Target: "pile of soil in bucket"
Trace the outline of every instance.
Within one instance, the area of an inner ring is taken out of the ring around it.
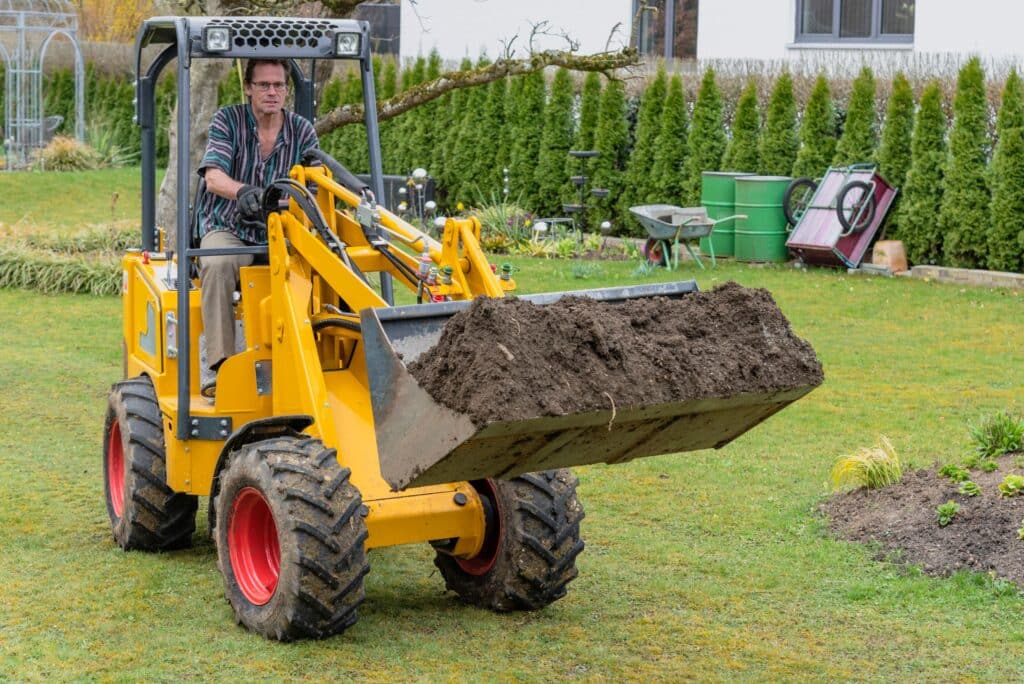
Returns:
[[[936,467],[906,473],[900,482],[877,490],[860,489],[833,496],[820,507],[828,518],[831,531],[840,538],[853,541],[876,543],[880,547],[878,557],[884,559],[896,555],[900,561],[920,566],[927,574],[944,575],[960,570],[990,573],[1024,587],[1024,543],[1017,532],[1024,524],[1024,495],[1001,497],[998,487],[1007,474],[1022,474],[1022,468],[1015,466],[1021,454],[1008,454],[997,458],[999,469],[989,473],[976,469],[970,469],[970,479],[981,487],[981,494],[971,497],[958,493],[960,485],[940,475]],[[936,508],[949,501],[957,502],[961,507],[948,525],[939,527]]]
[[[512,297],[500,299],[480,298],[448,321],[436,346],[408,365],[410,372],[435,401],[469,416],[478,427],[499,420],[521,420],[594,411],[816,386],[823,381],[822,367],[810,344],[796,336],[768,290],[747,288],[731,282],[714,289],[673,298],[653,297],[611,303],[578,296],[566,296],[549,305],[539,305]]]

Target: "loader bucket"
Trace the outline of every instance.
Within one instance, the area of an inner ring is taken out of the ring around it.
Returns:
[[[394,489],[468,480],[509,477],[528,472],[598,463],[619,463],[646,456],[721,447],[813,389],[815,384],[766,393],[747,393],[734,396],[604,410],[475,425],[468,416],[438,403],[420,386],[405,366],[437,343],[447,319],[472,303],[464,301],[363,310],[361,320],[381,473]],[[694,281],[523,296],[519,297],[544,306],[568,294],[612,301],[658,296],[678,297],[697,290]]]

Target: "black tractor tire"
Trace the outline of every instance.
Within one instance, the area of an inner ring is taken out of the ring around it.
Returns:
[[[143,376],[116,383],[109,394],[104,430],[104,474],[106,503],[115,542],[124,550],[165,551],[191,547],[199,497],[173,491],[166,483],[166,458],[162,416],[153,386],[148,377]]]
[[[232,452],[219,476],[219,490],[214,503],[216,514],[214,537],[226,595],[238,623],[268,638],[283,641],[307,638],[322,638],[341,633],[358,620],[358,608],[365,598],[364,579],[369,570],[365,547],[367,532],[360,492],[349,480],[350,470],[339,465],[336,451],[307,436],[274,438],[245,444]]]
[[[577,479],[570,469],[560,469],[527,474],[507,480],[485,480],[472,482],[480,495],[487,515],[487,532],[483,547],[476,557],[463,561],[438,550],[435,560],[448,588],[472,605],[499,611],[538,610],[567,595],[567,585],[579,574],[574,562],[585,546],[580,536],[580,522],[585,514],[576,494]]]
[[[783,201],[783,211],[788,224],[792,227],[796,226],[809,205],[818,186],[817,182],[809,178],[801,177],[791,181],[784,192]]]
[[[843,186],[837,196],[836,203],[836,208],[839,220],[845,231],[844,235],[863,231],[871,224],[874,219],[877,208],[872,185],[864,181],[854,180]],[[867,205],[860,216],[855,225],[854,219],[864,201]]]

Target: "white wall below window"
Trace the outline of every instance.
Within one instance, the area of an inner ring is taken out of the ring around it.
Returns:
[[[880,43],[813,45],[794,42],[796,29],[796,0],[713,0],[700,3],[697,54],[700,60],[784,60],[809,64],[835,65],[844,61],[854,68],[864,62],[895,65],[936,55],[955,55],[960,58],[975,53],[992,63],[1018,62],[1024,55],[1024,40],[1021,35],[1024,24],[1024,0],[917,0],[913,44],[888,44]]]
[[[534,50],[566,49],[566,42],[556,35],[564,33],[579,42],[581,55],[604,51],[611,30],[616,24],[622,23],[611,48],[618,49],[628,43],[631,20],[632,1],[626,0],[417,0],[415,5],[406,0],[401,3],[401,54],[403,58],[426,56],[436,46],[443,59],[456,61],[468,56],[474,60],[483,52],[492,60],[502,52],[502,43],[518,35],[515,45],[517,57],[525,56],[529,52],[528,40],[532,24],[549,21],[548,31],[556,36],[537,35]]]

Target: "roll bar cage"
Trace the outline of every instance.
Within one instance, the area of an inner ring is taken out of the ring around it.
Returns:
[[[294,84],[295,112],[313,122],[315,115],[314,83],[315,61],[323,59],[343,59],[358,61],[361,80],[371,179],[370,187],[376,196],[384,197],[382,166],[368,23],[364,21],[316,18],[253,17],[161,16],[144,21],[137,34],[135,49],[135,122],[141,129],[141,202],[142,250],[156,251],[156,82],[171,60],[177,60],[177,167],[175,251],[178,255],[177,288],[179,327],[178,401],[179,415],[176,433],[179,439],[189,440],[190,370],[191,361],[189,297],[190,283],[188,260],[204,253],[190,246],[189,199],[191,107],[189,73],[193,58],[247,59],[264,58],[286,60]],[[357,33],[361,36],[358,55],[339,56],[335,54],[335,36],[340,33]],[[209,29],[227,28],[231,39],[224,50],[209,51],[204,39]],[[392,282],[382,274],[382,297],[389,303],[393,301]],[[152,45],[164,47],[145,65],[144,50]],[[309,60],[308,76],[300,65],[299,60]],[[250,252],[254,248],[238,248]]]

